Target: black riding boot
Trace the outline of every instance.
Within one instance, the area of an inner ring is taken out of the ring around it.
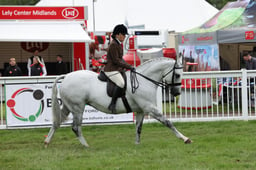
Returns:
[[[116,85],[113,91],[113,94],[111,102],[109,106],[108,107],[108,108],[112,113],[113,114],[117,113],[116,112],[116,104],[118,97],[118,95],[122,92],[122,88],[121,88],[117,86]]]

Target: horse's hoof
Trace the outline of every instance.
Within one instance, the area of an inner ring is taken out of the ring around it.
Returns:
[[[90,147],[87,143],[83,143],[85,144],[81,144],[86,148],[89,148]]]
[[[192,142],[193,141],[188,138],[186,141],[183,142],[186,144],[191,144]]]
[[[48,142],[44,142],[44,147],[47,148],[48,148],[49,143]]]

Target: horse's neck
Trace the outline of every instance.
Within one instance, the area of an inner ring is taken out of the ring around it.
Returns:
[[[162,77],[163,72],[162,74],[164,67],[165,69],[165,65],[160,63],[160,64],[149,65],[138,69],[137,71],[142,74],[146,76],[151,78],[152,79],[156,81],[160,81]]]

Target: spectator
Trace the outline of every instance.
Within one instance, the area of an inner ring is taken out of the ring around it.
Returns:
[[[33,62],[33,58],[37,56],[38,57],[39,57],[41,64],[45,65],[44,61],[42,57],[38,55],[39,53],[40,52],[36,49],[33,54],[33,56],[31,56],[28,60],[27,69],[28,67],[28,75],[31,75],[31,65]]]
[[[16,63],[16,59],[14,58],[10,58],[9,62],[9,66],[5,69],[4,74],[4,76],[22,76],[22,72],[20,68]]]
[[[246,65],[246,69],[249,70],[255,70],[256,68],[256,58],[252,57],[248,52],[244,52],[246,53],[243,53],[243,58],[244,60]]]
[[[90,58],[95,58],[95,50],[99,48],[97,44],[93,42],[94,43],[90,43],[89,47],[90,53]]]
[[[220,58],[220,70],[230,70],[230,67],[228,62],[220,56],[219,60]]]
[[[220,69],[221,71],[230,70],[230,66],[228,62],[224,59],[223,60],[222,56],[219,57],[220,63]],[[219,78],[219,82],[220,80],[222,84],[224,83],[228,83],[228,84],[232,82],[232,78],[230,77],[226,77],[224,78]]]
[[[61,55],[57,55],[56,61],[57,59],[56,68],[56,75],[66,74],[67,72],[67,67],[66,63],[63,62],[63,56]]]
[[[29,76],[46,76],[47,74],[47,72],[45,66],[40,60],[38,56],[34,56],[36,57],[33,57],[33,64],[31,64],[30,69],[31,70]]]
[[[244,52],[246,53],[243,53],[243,58],[245,62],[246,66],[246,69],[249,70],[256,70],[256,58],[252,57],[248,52]],[[251,106],[254,107],[254,86],[256,81],[255,77],[250,77],[249,81],[247,82],[250,87],[251,95],[250,93],[251,101]]]

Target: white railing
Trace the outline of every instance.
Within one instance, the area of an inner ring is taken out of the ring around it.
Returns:
[[[205,121],[228,120],[243,120],[256,119],[256,105],[255,94],[256,96],[255,87],[255,79],[256,71],[250,70],[243,70],[229,71],[220,71],[198,72],[187,72],[183,73],[183,80],[182,91],[181,95],[173,99],[168,90],[162,90],[167,93],[163,95],[163,114],[164,114],[173,121]],[[150,116],[148,119],[151,120]]]
[[[245,120],[256,119],[256,104],[255,79],[256,71],[250,70],[251,71],[243,70],[238,70],[234,71],[220,71],[198,72],[187,72],[183,73],[183,79],[182,92],[180,96],[173,98],[167,89],[163,89],[162,106],[164,115],[174,121],[207,121],[230,120]],[[0,77],[0,84],[4,87],[5,84],[19,83],[24,82],[33,84],[37,84],[49,82],[53,82],[57,76],[50,76],[42,77],[38,77]],[[5,89],[1,88],[0,93],[0,129],[6,128],[5,103]],[[152,117],[145,117],[146,121],[153,121]]]

